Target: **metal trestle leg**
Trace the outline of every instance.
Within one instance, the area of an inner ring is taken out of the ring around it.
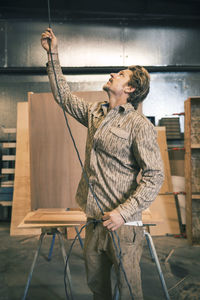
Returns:
[[[150,234],[145,229],[144,231],[145,237],[147,241],[151,255],[155,262],[157,269],[161,282],[165,297],[168,300],[170,300],[170,298],[165,281],[161,268],[157,254],[152,238]]]
[[[25,300],[27,296],[28,291],[32,277],[35,266],[40,253],[40,251],[45,234],[52,235],[53,235],[52,243],[51,244],[50,251],[48,257],[48,262],[49,260],[50,262],[53,249],[56,234],[58,235],[59,241],[60,246],[62,255],[63,256],[64,264],[66,263],[66,259],[67,257],[65,249],[63,240],[62,235],[57,229],[58,228],[51,228],[45,229],[47,228],[42,228],[42,232],[39,239],[38,246],[38,247],[35,253],[33,261],[31,267],[27,282],[22,300]],[[72,300],[73,298],[72,293],[72,289],[71,276],[69,266],[67,266],[68,287]]]

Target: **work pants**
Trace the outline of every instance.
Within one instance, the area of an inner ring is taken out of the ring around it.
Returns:
[[[115,246],[114,246],[110,231],[103,227],[102,223],[97,223],[96,225],[92,224],[88,225],[86,229],[86,236],[84,246],[84,252],[88,285],[94,295],[93,300],[112,300],[111,275],[111,268],[113,264],[116,273],[120,296],[120,300],[132,300],[130,292],[122,270],[119,266],[119,260],[116,254]],[[143,298],[141,282],[140,268],[139,264],[142,252],[144,236],[142,227],[124,225],[116,230],[120,240],[122,263],[135,300],[142,300]],[[117,238],[113,232],[117,246],[118,245]]]

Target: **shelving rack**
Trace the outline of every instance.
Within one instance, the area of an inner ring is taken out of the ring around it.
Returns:
[[[192,244],[200,244],[200,96],[198,97],[192,97],[188,98],[185,102],[185,169],[186,191],[186,225],[187,235],[188,241]]]
[[[2,129],[5,135],[6,133],[8,137],[6,142],[2,143],[2,149],[3,153],[2,158],[1,181],[0,188],[0,205],[6,207],[12,206],[13,190],[14,183],[15,163],[16,143],[10,140],[10,136],[12,135],[16,135],[16,128],[5,128],[3,127]]]

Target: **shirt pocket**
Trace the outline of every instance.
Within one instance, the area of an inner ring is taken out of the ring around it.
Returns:
[[[120,163],[125,164],[129,163],[130,157],[130,143],[129,139],[130,135],[129,132],[117,127],[111,127],[106,134],[102,137],[103,141],[102,140],[102,145],[105,151],[106,152]]]
[[[128,140],[129,138],[129,133],[126,131],[117,127],[112,127],[111,129],[110,127],[110,132],[114,134],[116,136],[122,139]]]

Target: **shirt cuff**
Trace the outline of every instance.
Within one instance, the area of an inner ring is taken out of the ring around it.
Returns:
[[[126,222],[124,223],[131,221],[133,219],[133,215],[137,212],[138,206],[136,201],[135,206],[136,207],[132,207],[130,212],[130,208],[126,208],[125,206],[125,202],[124,204],[120,204],[117,208],[116,206],[116,209],[120,214],[124,220]]]

